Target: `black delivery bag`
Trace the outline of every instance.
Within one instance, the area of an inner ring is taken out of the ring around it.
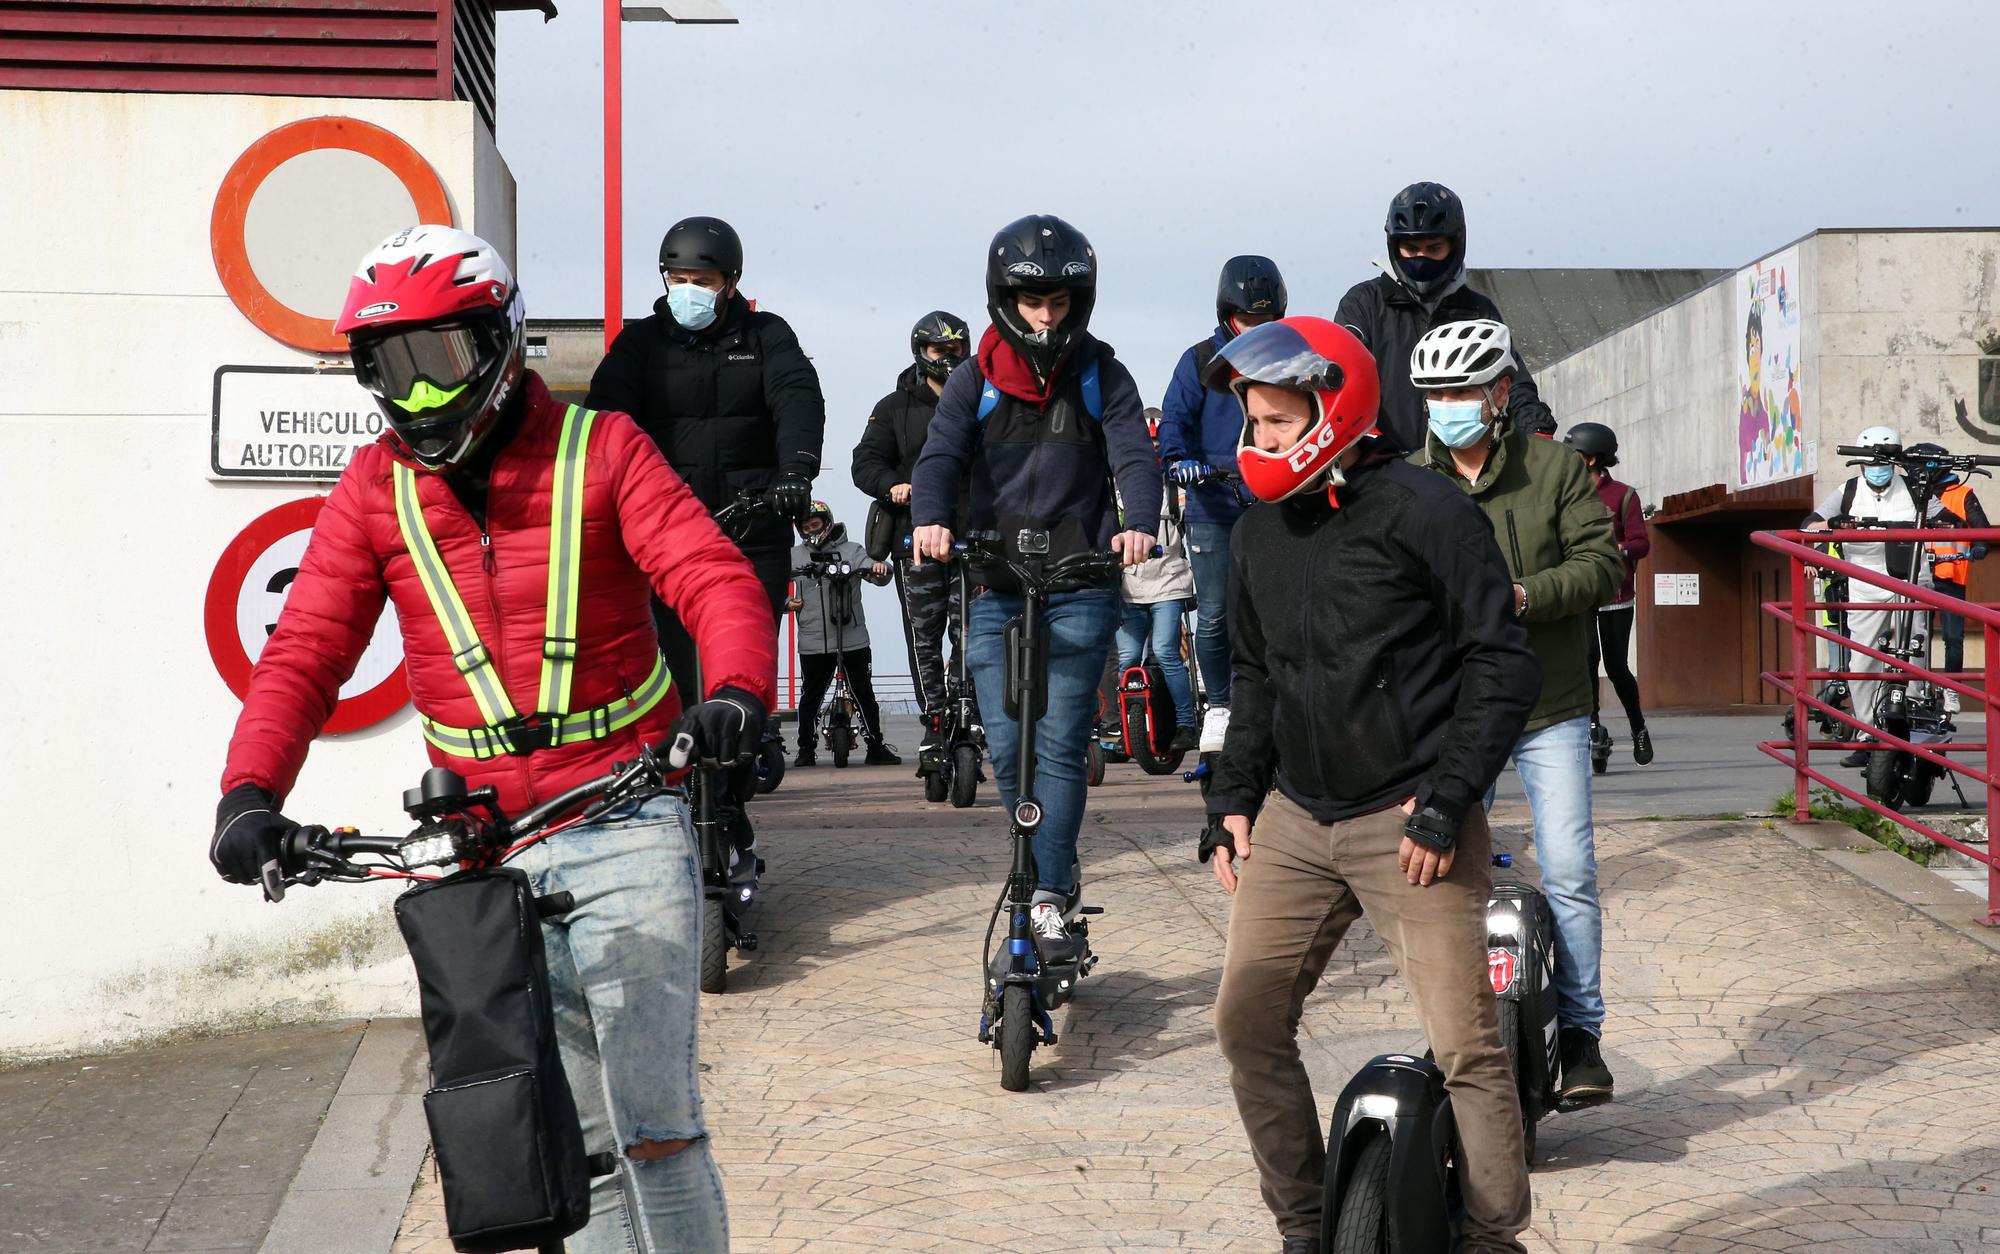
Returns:
[[[394,912],[416,968],[432,1083],[424,1102],[443,1190],[450,1240],[461,1254],[533,1249],[581,1230],[589,1221],[589,1169],[577,1108],[559,1058],[540,918],[530,880],[521,869],[498,868],[464,872],[411,889],[397,899]]]

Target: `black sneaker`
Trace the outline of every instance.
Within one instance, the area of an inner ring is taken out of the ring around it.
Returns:
[[[1284,1237],[1280,1254],[1321,1254],[1321,1242],[1316,1237],[1292,1235]]]
[[[1177,726],[1168,748],[1169,753],[1183,753],[1194,749],[1199,745],[1200,735],[1194,726]]]
[[[1561,1100],[1572,1102],[1591,1102],[1608,1100],[1613,1096],[1614,1080],[1601,1056],[1599,1037],[1587,1029],[1578,1027],[1565,1027],[1560,1030],[1559,1043],[1561,1070]]]
[[[816,755],[814,746],[808,742],[801,745],[796,755],[792,761],[792,766],[796,768],[812,767],[816,765]]]
[[[1859,769],[1867,766],[1872,752],[1866,749],[1857,749],[1839,760],[1839,765],[1844,768]]]
[[[892,747],[880,739],[868,741],[868,747],[864,762],[865,765],[893,766],[902,764],[902,760]]]
[[[1649,730],[1642,726],[1633,732],[1633,755],[1635,763],[1642,766],[1649,765],[1655,756]]]

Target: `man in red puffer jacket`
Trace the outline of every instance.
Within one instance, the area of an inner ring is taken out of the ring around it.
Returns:
[[[281,617],[255,668],[229,750],[210,861],[227,881],[252,884],[296,825],[278,812],[388,599],[396,603],[412,696],[433,761],[496,791],[504,812],[529,807],[685,730],[703,754],[727,759],[755,747],[775,691],[775,633],[767,599],[750,566],[628,415],[559,406],[523,360],[523,304],[510,272],[488,243],[452,228],[424,225],[396,234],[362,260],[336,329],[349,336],[358,380],[378,398],[390,431],[355,456],[324,506]],[[621,1174],[598,1178],[588,1232],[646,1229],[655,1248],[727,1249],[722,1187],[705,1140],[695,1063],[702,886],[686,805],[671,792],[527,850],[515,862],[543,892],[573,892],[575,911],[545,938],[564,1063],[591,1146],[614,1140],[629,1160]],[[654,592],[689,625],[710,665],[708,699],[684,709],[657,646],[649,606]]]

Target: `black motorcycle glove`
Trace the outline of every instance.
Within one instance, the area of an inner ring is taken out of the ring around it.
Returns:
[[[1461,820],[1448,816],[1432,806],[1426,804],[1409,815],[1404,826],[1404,834],[1418,844],[1439,853],[1449,853],[1454,850]]]
[[[782,516],[795,522],[804,520],[811,507],[811,482],[803,476],[794,473],[785,475],[771,490],[771,499],[774,506]]]
[[[667,743],[671,744],[684,733],[692,738],[694,756],[731,765],[757,752],[767,717],[763,702],[753,694],[733,686],[724,686],[716,691],[709,699],[684,710],[669,730]]]
[[[209,856],[218,874],[229,883],[254,884],[260,881],[263,865],[278,858],[283,840],[299,826],[278,812],[275,798],[263,788],[246,783],[229,790],[218,803],[216,823]]]
[[[1199,862],[1206,864],[1219,850],[1224,858],[1234,858],[1234,837],[1224,828],[1221,815],[1210,815],[1199,839],[1197,854]]]

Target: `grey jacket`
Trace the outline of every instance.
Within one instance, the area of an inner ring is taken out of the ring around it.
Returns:
[[[1182,544],[1182,525],[1162,512],[1156,539],[1164,551],[1162,555],[1125,570],[1122,575],[1122,597],[1127,603],[1142,604],[1187,600],[1195,596],[1194,578]]]
[[[862,545],[848,539],[844,524],[836,524],[825,541],[815,545],[795,544],[790,558],[794,570],[813,564],[816,555],[847,563],[849,575],[824,574],[819,577],[793,576],[794,594],[801,604],[797,612],[797,649],[801,655],[835,653],[837,649],[851,652],[869,646],[860,583],[864,577],[881,584],[870,575],[873,565]]]

